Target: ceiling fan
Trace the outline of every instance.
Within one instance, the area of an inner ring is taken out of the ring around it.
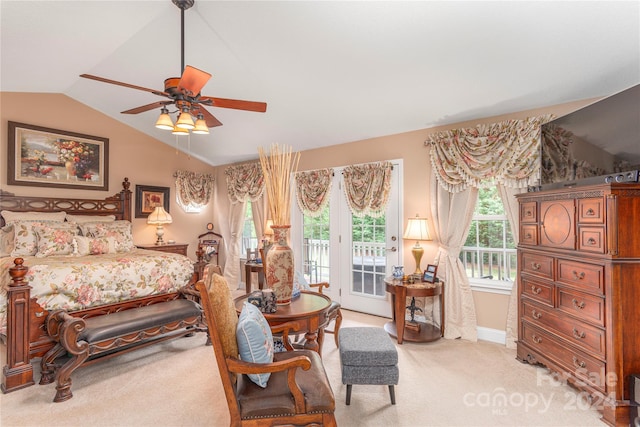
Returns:
[[[81,74],[80,77],[148,92],[169,99],[160,101],[123,111],[122,114],[137,114],[157,108],[161,108],[161,115],[155,126],[162,129],[173,130],[173,123],[170,118],[167,106],[174,104],[181,113],[176,124],[177,127],[185,129],[183,132],[188,133],[186,129],[193,129],[193,133],[209,133],[208,128],[223,125],[220,121],[211,114],[204,106],[216,107],[259,112],[266,112],[267,103],[250,101],[220,98],[201,95],[200,91],[211,77],[211,74],[188,65],[185,68],[184,59],[184,11],[192,7],[196,0],[171,0],[181,11],[181,64],[182,76],[166,78],[164,82],[164,92],[88,74]],[[197,117],[195,125],[191,116]],[[164,125],[160,125],[164,116]]]

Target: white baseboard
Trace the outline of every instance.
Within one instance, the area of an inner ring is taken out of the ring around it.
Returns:
[[[481,340],[492,342],[505,345],[506,341],[506,331],[489,328],[477,326],[477,331],[478,339]]]

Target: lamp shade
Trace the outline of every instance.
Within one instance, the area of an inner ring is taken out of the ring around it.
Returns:
[[[165,210],[162,206],[157,206],[152,213],[148,216],[147,223],[155,225],[164,224],[168,224],[172,223],[172,219],[171,215],[167,212]]]
[[[407,239],[419,241],[425,241],[432,240],[429,233],[426,218],[419,218],[417,214],[416,217],[408,219],[407,227],[403,236],[404,239]]]
[[[186,129],[185,128],[181,128],[176,125],[173,129],[172,134],[180,136],[185,136],[189,135],[189,131]]]
[[[201,114],[198,114],[194,129],[191,131],[195,134],[210,134],[209,129],[204,119],[204,115],[200,113]]]
[[[168,113],[167,109],[163,107],[161,110],[161,113],[156,122],[155,127],[164,130],[172,130],[174,129],[174,125],[172,120]]]
[[[269,219],[266,222],[264,233],[265,236],[273,236],[274,234],[274,232],[272,228],[273,224],[273,220]]]
[[[190,130],[190,129],[194,129],[195,125],[193,121],[192,117],[188,110],[188,109],[185,108],[180,115],[175,125],[179,128]]]

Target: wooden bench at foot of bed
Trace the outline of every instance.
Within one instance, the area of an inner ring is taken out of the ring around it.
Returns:
[[[162,341],[191,334],[203,330],[203,318],[201,308],[195,301],[185,299],[174,300],[86,319],[74,317],[62,310],[56,310],[49,315],[46,322],[48,332],[57,343],[41,360],[42,374],[40,384],[48,384],[54,381],[54,375],[57,383],[54,402],[66,401],[72,397],[71,386],[71,374],[82,365],[88,364]],[[68,359],[61,367],[60,364],[63,359]]]

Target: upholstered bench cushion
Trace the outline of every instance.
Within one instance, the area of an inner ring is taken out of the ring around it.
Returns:
[[[79,336],[79,340],[83,340],[89,343],[95,343],[139,331],[172,323],[191,318],[201,316],[200,306],[194,301],[183,299],[174,300],[150,305],[86,319],[85,323],[86,327]]]
[[[360,367],[365,366],[371,367],[380,366],[390,366],[397,365],[398,361],[397,351],[393,343],[387,333],[382,328],[366,327],[353,327],[349,328],[341,328],[339,337],[341,364],[347,366],[356,366]]]

